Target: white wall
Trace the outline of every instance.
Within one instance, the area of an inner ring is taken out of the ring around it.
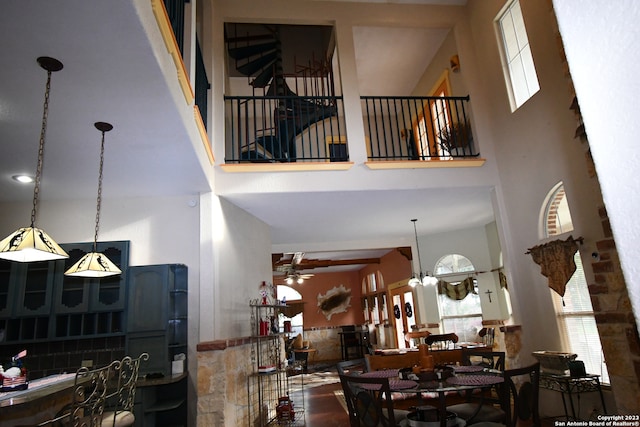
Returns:
[[[270,229],[267,225],[250,214],[221,198],[214,198],[210,209],[214,219],[212,223],[213,255],[214,276],[212,282],[202,282],[203,294],[207,295],[200,300],[200,309],[202,313],[200,341],[248,336],[250,333],[249,300],[259,298],[259,287],[262,281],[272,282]]]
[[[498,226],[512,301],[514,322],[523,326],[523,358],[535,350],[562,350],[547,282],[529,256],[525,254],[529,248],[542,242],[538,230],[541,207],[548,192],[559,180],[564,182],[575,226],[574,237],[583,236],[586,244],[581,248],[582,254],[590,254],[595,242],[603,236],[598,216],[598,198],[588,177],[585,160],[585,146],[573,137],[578,124],[569,108],[572,100],[569,90],[569,82],[565,79],[556,37],[549,29],[554,26],[553,17],[546,2],[521,0],[521,3],[541,90],[515,112],[511,112],[503,75],[493,21],[504,4],[503,0],[473,0],[468,3],[470,30],[478,63],[476,78],[482,85],[470,85],[471,96],[489,98],[491,108],[483,112],[487,115],[501,184],[496,189],[496,199]]]
[[[640,223],[636,220],[640,201],[638,166],[640,162],[640,152],[638,144],[640,124],[637,118],[640,85],[637,75],[640,68],[640,52],[637,48],[640,37],[640,27],[636,24],[640,18],[640,3],[634,0],[621,0],[610,2],[604,0],[585,2],[577,0],[553,1],[570,69],[578,97],[591,149],[611,224],[637,323],[640,319],[640,287],[637,283],[637,278],[640,274],[640,250],[637,243],[640,238]]]

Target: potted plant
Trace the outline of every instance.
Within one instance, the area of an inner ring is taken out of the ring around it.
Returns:
[[[471,127],[468,122],[462,122],[460,123],[452,123],[441,131],[439,135],[439,143],[444,152],[452,156],[462,156],[471,154],[471,148],[472,136]]]

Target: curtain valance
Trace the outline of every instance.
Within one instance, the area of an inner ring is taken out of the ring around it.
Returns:
[[[474,281],[474,277],[468,277],[458,284],[454,284],[447,282],[443,280],[439,280],[438,285],[438,293],[441,295],[445,295],[449,298],[455,300],[461,300],[465,298],[469,293],[475,293]]]

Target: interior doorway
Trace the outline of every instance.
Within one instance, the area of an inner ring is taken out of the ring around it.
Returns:
[[[396,347],[400,349],[408,348],[410,344],[405,338],[405,334],[411,331],[411,327],[417,324],[415,303],[413,289],[405,281],[389,286],[389,292],[393,310],[393,325],[395,334]]]

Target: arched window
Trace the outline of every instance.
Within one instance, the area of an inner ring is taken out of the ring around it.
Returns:
[[[550,191],[546,198],[545,203],[542,226],[544,231],[543,235],[547,237],[559,235],[574,230],[572,222],[571,215],[563,184],[561,181]]]
[[[584,361],[587,372],[601,374],[601,383],[609,383],[609,378],[590,298],[579,250],[575,252],[574,258],[576,270],[566,286],[564,296],[560,297],[555,291],[550,290],[557,316],[558,323],[566,351],[577,354],[579,360]],[[573,225],[563,183],[559,182],[549,193],[542,208],[542,237],[560,236],[574,230]]]
[[[477,281],[470,273],[474,272],[475,268],[469,259],[460,254],[450,254],[443,257],[437,262],[434,270],[438,280],[438,297],[441,313],[441,322],[444,333],[455,333],[461,342],[474,342],[478,340],[477,333],[482,327],[482,314]]]
[[[298,291],[289,286],[283,285],[277,285],[276,291],[278,300],[286,299],[287,305],[295,308],[299,302],[300,311],[291,317],[290,318],[282,314],[279,317],[279,326],[281,331],[284,330],[284,321],[291,321],[291,330],[292,336],[303,333],[303,327],[302,296]]]

